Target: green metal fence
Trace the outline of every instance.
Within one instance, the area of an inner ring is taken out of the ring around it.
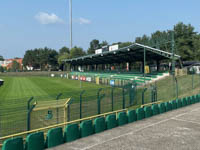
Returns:
[[[97,90],[91,89],[91,91],[86,91],[84,90],[80,93],[67,93],[69,92],[63,93],[54,94],[40,97],[30,97],[19,99],[6,100],[9,102],[0,101],[3,105],[0,106],[0,138],[7,135],[30,130],[47,126],[77,119],[99,114],[116,110],[129,107],[133,105],[136,97],[136,89],[132,90],[132,87],[136,88],[136,85],[129,84],[129,85],[124,86],[124,88],[113,87],[109,87],[101,88]],[[70,101],[65,106],[65,102],[70,98]],[[72,97],[71,95],[76,95]]]
[[[61,123],[65,121],[70,121],[81,118],[121,109],[126,108],[132,107],[136,108],[142,106],[140,105],[158,101],[167,101],[188,96],[193,95],[200,93],[200,75],[196,74],[190,74],[186,75],[178,76],[169,75],[162,79],[154,80],[150,82],[145,82],[143,85],[137,84],[133,81],[132,82],[128,81],[126,82],[122,80],[116,81],[120,87],[117,86],[113,87],[109,86],[99,89],[84,90],[78,94],[76,90],[74,93],[59,93],[41,97],[34,97],[31,101],[30,97],[19,99],[15,99],[4,102],[7,100],[0,100],[0,138],[7,135],[25,131],[32,129],[31,124],[37,123],[33,120],[40,120],[39,127],[43,127],[54,124]],[[46,105],[47,108],[37,115],[37,114],[33,116],[36,118],[31,117],[32,110],[33,110],[37,107],[36,100],[39,106],[40,102],[49,101]],[[71,98],[69,102],[65,109],[64,102],[69,98]],[[55,101],[62,101],[63,107],[60,105],[62,104]],[[108,83],[105,78],[103,82]],[[29,106],[28,105],[29,99],[30,101]],[[76,95],[72,97],[71,95]],[[52,106],[55,106],[53,109]],[[38,126],[33,127],[37,128]]]

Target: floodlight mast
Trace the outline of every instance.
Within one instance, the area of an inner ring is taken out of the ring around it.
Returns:
[[[69,0],[69,15],[70,29],[70,50],[71,50],[73,46],[72,43],[72,0]]]

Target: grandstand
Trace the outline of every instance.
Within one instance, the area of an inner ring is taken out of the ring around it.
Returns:
[[[133,81],[139,85],[146,83],[151,83],[151,81],[154,81],[166,76],[169,74],[170,69],[172,69],[172,66],[165,67],[161,68],[160,63],[162,62],[166,62],[168,63],[174,60],[180,62],[180,56],[175,54],[164,51],[148,46],[143,45],[141,44],[135,43],[126,47],[114,50],[108,51],[103,51],[100,53],[85,56],[71,59],[64,60],[65,63],[69,64],[69,68],[71,71],[70,75],[71,79],[73,79],[91,82],[95,82],[98,84],[112,84],[116,86],[120,86]]]

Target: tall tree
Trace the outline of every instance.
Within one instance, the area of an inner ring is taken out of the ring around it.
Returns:
[[[133,43],[131,42],[119,42],[118,45],[119,43],[119,48],[121,48],[129,46]]]
[[[69,55],[70,51],[69,48],[68,48],[64,46],[64,48],[63,46],[60,50],[59,48],[59,55],[64,55],[62,54],[68,53]]]
[[[25,56],[24,54],[23,65],[26,66],[33,67],[35,69],[45,70],[50,69],[54,69],[58,67],[58,61],[57,63],[58,56],[58,52],[55,50],[45,47],[46,48],[42,48],[31,50],[26,51]]]
[[[81,57],[79,56],[84,56],[86,54],[83,50],[82,48],[78,47],[75,46],[75,47],[70,50],[70,57],[72,58]]]
[[[3,55],[2,57],[0,54],[0,61],[4,61]]]
[[[102,41],[99,45],[99,47],[107,46],[108,44],[108,42],[106,41]]]
[[[175,36],[177,51],[180,56],[181,54],[182,59],[185,60],[193,60],[195,57],[196,52],[195,45],[194,46],[195,42],[195,38],[197,33],[195,32],[194,31],[194,27],[190,25],[191,24],[186,25],[181,22],[181,23],[176,24],[174,27]]]
[[[17,61],[13,61],[12,64],[11,71],[16,72],[20,70],[20,65]]]
[[[4,73],[3,72],[5,71],[4,67],[0,66],[0,72]]]
[[[90,46],[87,52],[89,54],[94,54],[96,49],[99,49],[100,47],[100,45],[99,40],[95,39],[90,42]]]

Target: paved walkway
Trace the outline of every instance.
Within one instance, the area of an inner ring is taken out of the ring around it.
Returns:
[[[97,134],[69,143],[64,144],[54,148],[48,150],[51,150],[103,150],[161,150],[195,150],[200,149],[200,102],[180,109],[175,110],[156,116],[119,127]]]

